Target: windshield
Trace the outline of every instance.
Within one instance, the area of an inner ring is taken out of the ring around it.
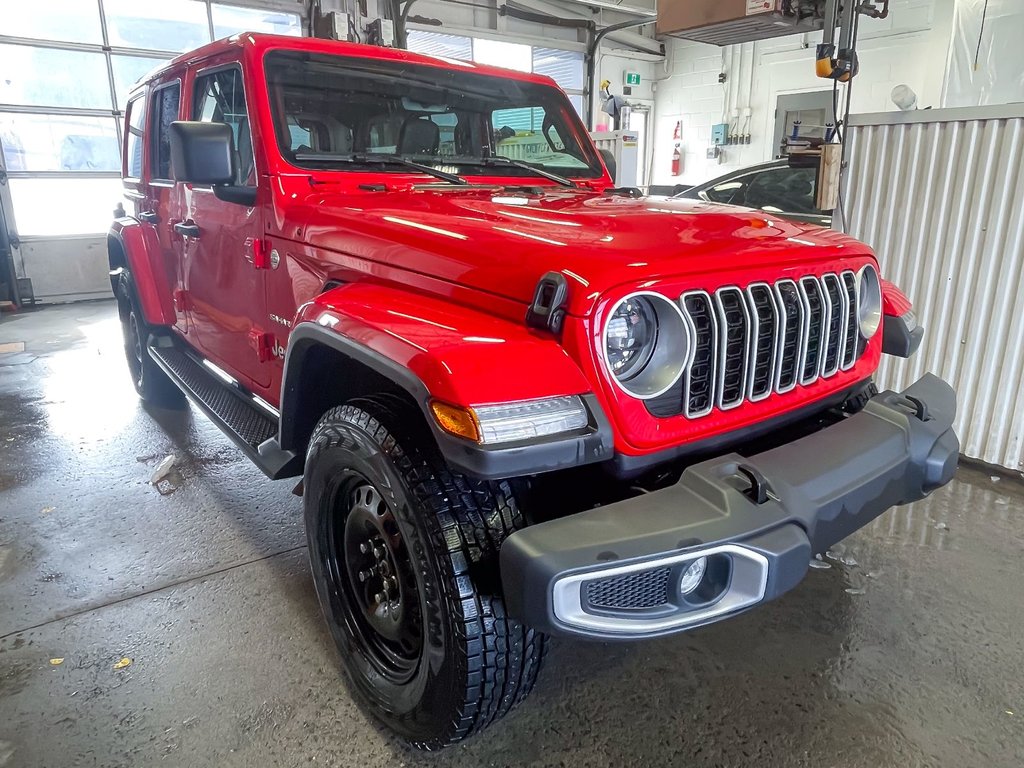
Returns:
[[[382,156],[400,157],[465,175],[516,176],[537,178],[528,168],[516,167],[498,158],[520,161],[558,175],[593,179],[602,176],[602,167],[567,97],[555,87],[463,71],[411,63],[289,51],[271,51],[266,58],[267,80],[278,145],[283,155],[291,164],[307,169],[367,169],[409,173],[406,167],[381,162]]]

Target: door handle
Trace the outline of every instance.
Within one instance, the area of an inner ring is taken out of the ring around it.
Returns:
[[[200,230],[199,226],[193,223],[189,224],[184,222],[174,223],[174,230],[179,234],[186,237],[198,238],[200,234]]]
[[[138,213],[138,218],[143,222],[151,224],[155,224],[159,222],[159,218],[158,214],[152,211],[145,211]]]

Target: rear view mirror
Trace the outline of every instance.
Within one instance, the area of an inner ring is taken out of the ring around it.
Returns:
[[[601,148],[599,152],[614,183],[617,174],[616,161],[613,153],[609,149]]]
[[[170,144],[171,162],[174,178],[178,181],[206,185],[226,185],[234,183],[234,142],[231,127],[224,123],[187,121],[175,121],[170,124]]]

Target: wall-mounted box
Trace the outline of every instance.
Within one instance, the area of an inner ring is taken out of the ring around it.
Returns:
[[[724,123],[716,124],[711,126],[711,140],[713,145],[724,145],[727,143],[728,129],[728,124]]]

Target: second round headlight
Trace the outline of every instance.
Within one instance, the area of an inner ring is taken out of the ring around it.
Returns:
[[[677,305],[662,295],[651,292],[638,292],[625,298],[617,304],[608,317],[604,332],[604,351],[605,361],[615,383],[634,398],[647,399],[661,395],[677,382],[690,361],[693,347],[690,328]]]
[[[882,298],[880,278],[875,268],[871,265],[866,265],[860,271],[858,279],[858,318],[860,334],[866,339],[871,339],[881,326],[882,318]]]

